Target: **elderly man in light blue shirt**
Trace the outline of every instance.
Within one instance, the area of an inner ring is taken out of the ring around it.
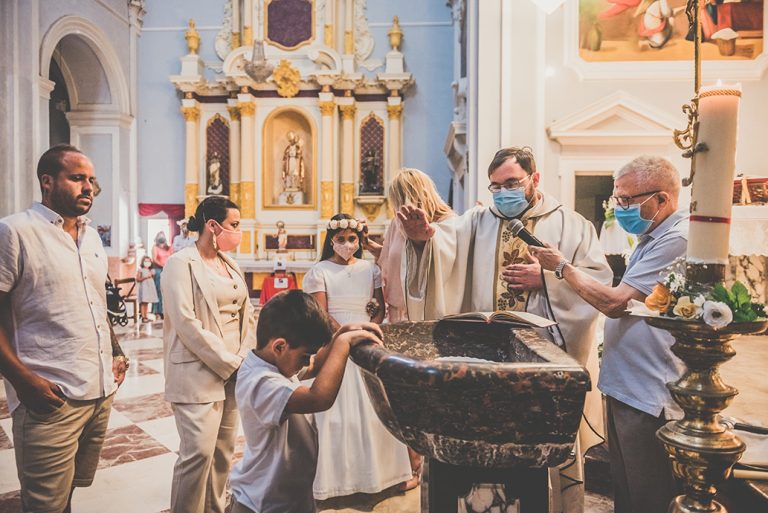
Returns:
[[[626,312],[627,303],[632,299],[643,301],[660,279],[664,270],[687,253],[688,214],[677,210],[681,185],[678,172],[670,162],[660,157],[642,156],[631,161],[615,174],[614,193],[616,219],[625,231],[639,235],[639,243],[631,257],[621,283],[615,287],[605,286],[572,266],[553,248],[530,248],[531,253],[545,269],[556,270],[581,297],[607,316],[603,357],[598,387],[608,398],[608,436],[616,513],[636,513],[665,512],[676,492],[669,457],[654,432],[669,420],[682,414],[666,388],[666,383],[677,380],[682,373],[682,363],[671,353],[672,337],[665,331],[650,327],[641,318],[629,316]]]

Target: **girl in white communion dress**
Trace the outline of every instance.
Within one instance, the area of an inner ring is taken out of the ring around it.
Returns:
[[[335,405],[325,412],[315,414],[318,433],[319,449],[317,469],[313,490],[316,499],[320,500],[357,493],[376,493],[401,482],[403,489],[410,485],[412,474],[406,446],[391,435],[376,415],[367,393],[360,370],[349,358]],[[321,259],[304,277],[302,290],[313,295],[330,315],[336,328],[341,324],[370,321],[380,323],[384,316],[384,304],[381,286],[381,270],[373,263],[362,259],[361,235],[363,225],[346,214],[336,214],[329,223]]]

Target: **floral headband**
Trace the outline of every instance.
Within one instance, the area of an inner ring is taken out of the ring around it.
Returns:
[[[327,226],[329,230],[346,229],[353,229],[359,232],[364,230],[364,223],[360,223],[354,219],[342,219],[340,220],[330,220]]]

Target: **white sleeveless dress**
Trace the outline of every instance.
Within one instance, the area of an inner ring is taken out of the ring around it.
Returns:
[[[359,367],[348,359],[343,381],[334,405],[328,411],[315,414],[318,433],[319,449],[317,470],[313,488],[315,498],[319,500],[356,493],[375,493],[411,478],[411,468],[406,446],[389,433],[377,416],[370,401]],[[304,276],[303,289],[307,293],[326,292],[329,314],[340,324],[369,321],[370,317],[365,308],[373,296],[374,288],[381,288],[381,273],[378,267],[369,261],[358,259],[353,265],[340,265],[326,260],[318,263]]]

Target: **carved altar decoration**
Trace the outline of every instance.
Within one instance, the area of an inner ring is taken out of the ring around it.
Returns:
[[[389,44],[376,46],[369,25],[366,0],[227,0],[222,10],[221,29],[209,40],[199,38],[192,19],[187,37],[188,54],[180,56],[180,73],[169,78],[180,94],[186,143],[184,167],[185,211],[192,212],[200,200],[211,194],[226,194],[240,205],[243,240],[235,255],[244,271],[251,274],[252,289],[259,290],[262,276],[271,272],[270,257],[285,248],[289,270],[297,273],[298,281],[317,258],[328,218],[341,211],[368,219],[372,237],[383,233],[389,221],[384,205],[387,186],[402,164],[403,126],[407,119],[407,92],[414,79],[405,68],[402,42],[407,36],[392,12],[388,17],[394,23],[386,29]],[[203,62],[200,53],[222,59]],[[280,220],[282,237],[274,231]]]
[[[296,68],[294,68],[288,60],[282,59],[279,64],[275,69],[273,73],[273,78],[276,85],[278,94],[283,97],[289,98],[297,95],[299,91],[300,73]]]

